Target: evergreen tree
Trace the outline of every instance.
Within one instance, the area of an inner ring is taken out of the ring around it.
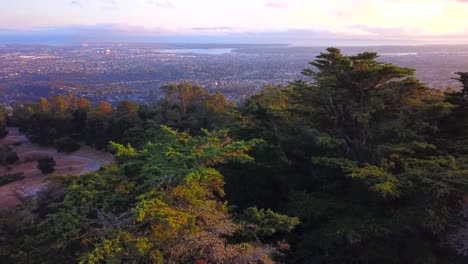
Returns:
[[[466,156],[468,152],[468,73],[460,73],[457,74],[462,88],[458,91],[447,91],[445,94],[446,102],[452,104],[453,108],[451,114],[447,117],[441,120],[441,137],[439,146],[444,149],[446,149],[449,154],[456,154],[459,156]]]
[[[2,106],[0,106],[0,140],[8,135],[8,132],[6,122],[7,116],[5,108]]]
[[[194,263],[198,262],[215,263],[269,263],[281,252],[273,245],[263,244],[261,239],[271,238],[279,232],[290,232],[298,223],[297,219],[267,211],[252,209],[237,221],[230,213],[224,199],[223,176],[212,166],[234,160],[251,163],[252,159],[246,152],[259,141],[232,141],[225,130],[211,133],[206,131],[204,136],[192,137],[185,133],[179,133],[162,126],[157,143],[149,144],[140,152],[131,147],[113,143],[118,162],[98,172],[78,177],[57,178],[65,189],[65,194],[58,203],[42,206],[32,211],[35,224],[9,229],[10,246],[2,246],[1,255],[12,262],[23,261],[30,263],[62,263],[70,259],[79,259],[81,263]]]
[[[268,199],[262,203],[279,202],[274,206],[300,218],[303,223],[292,258],[294,262],[307,263],[312,261],[328,263],[371,262],[387,263],[404,262],[437,262],[451,258],[451,253],[440,249],[445,236],[457,221],[458,202],[466,192],[468,181],[465,164],[458,158],[441,153],[434,142],[439,132],[439,120],[448,117],[453,106],[435,93],[417,81],[413,76],[414,70],[380,62],[375,53],[364,53],[353,56],[345,56],[338,49],[330,48],[310,64],[315,68],[302,71],[307,81],[294,81],[291,89],[267,90],[247,101],[243,111],[252,121],[240,126],[241,136],[244,129],[251,129],[246,135],[266,139],[268,151],[255,150],[251,153],[258,161],[267,156],[272,162],[258,163],[247,171],[257,172],[273,180],[276,197],[266,194],[264,181],[246,178],[243,183],[254,189],[261,189],[260,195]],[[228,187],[237,173],[227,174]]]
[[[53,172],[54,172],[56,163],[55,162],[54,158],[49,156],[43,156],[45,157],[40,157],[37,162],[38,162],[37,168],[43,173],[45,174],[49,174]]]
[[[210,94],[200,86],[185,83],[163,86],[164,97],[155,107],[124,101],[114,110],[109,103],[99,102],[94,109],[86,99],[69,96],[58,96],[15,107],[9,122],[20,127],[35,142],[50,145],[55,138],[69,137],[61,144],[85,138],[87,144],[104,150],[112,140],[123,144],[112,143],[110,148],[116,155],[115,163],[96,172],[78,177],[57,177],[50,188],[0,218],[0,258],[7,263],[63,263],[71,260],[86,263],[267,263],[277,260],[294,263],[466,263],[466,258],[456,253],[467,255],[468,226],[463,214],[467,210],[468,176],[467,136],[468,132],[468,73],[458,73],[461,90],[442,93],[428,88],[414,78],[414,70],[381,62],[376,53],[367,52],[351,56],[343,55],[339,49],[329,48],[310,63],[312,68],[303,70],[303,80],[294,81],[287,87],[268,87],[243,102],[238,108],[219,93]],[[237,206],[228,209],[226,201]],[[223,129],[210,133],[205,129]],[[225,128],[231,128],[232,140]]]

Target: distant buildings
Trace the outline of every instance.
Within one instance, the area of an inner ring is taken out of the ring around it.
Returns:
[[[160,97],[159,87],[165,83],[189,81],[205,86],[209,90],[222,92],[232,100],[238,100],[257,91],[266,85],[286,85],[291,81],[301,78],[301,70],[310,66],[308,62],[321,52],[324,48],[290,47],[260,47],[252,46],[235,50],[225,54],[197,54],[195,49],[190,53],[164,53],[160,46],[149,44],[107,44],[99,45],[84,43],[74,46],[44,46],[6,45],[0,46],[0,92],[4,92],[0,98],[0,102],[32,100],[51,93],[72,93],[87,97],[94,101],[104,100],[114,102],[121,100],[132,100],[152,103]],[[444,88],[450,85],[459,85],[456,81],[450,79],[455,71],[468,71],[468,47],[458,46],[439,48],[435,47],[385,47],[371,48],[383,54],[380,58],[383,61],[417,69],[416,77],[431,87]],[[343,48],[344,53],[358,53],[370,48]]]

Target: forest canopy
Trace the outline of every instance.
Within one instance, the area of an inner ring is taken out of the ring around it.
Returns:
[[[0,257],[10,263],[258,263],[467,263],[468,221],[462,214],[468,210],[468,73],[458,73],[461,89],[442,92],[427,87],[414,77],[415,70],[381,62],[375,52],[346,56],[337,48],[329,48],[309,64],[311,68],[302,70],[303,79],[293,81],[287,86],[267,87],[238,104],[231,103],[221,93],[209,94],[200,86],[186,83],[163,86],[164,98],[154,106],[125,101],[115,107],[103,101],[94,106],[85,99],[72,96],[58,96],[16,106],[5,122],[18,127],[34,142],[74,149],[79,142],[115,153],[115,163],[83,176],[52,176],[50,187],[35,198],[4,214],[0,221]]]

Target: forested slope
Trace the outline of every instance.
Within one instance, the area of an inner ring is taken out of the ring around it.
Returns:
[[[50,189],[13,211],[5,212],[1,220],[0,255],[8,263],[266,263],[465,263],[468,243],[467,220],[461,214],[468,206],[464,201],[468,192],[468,73],[459,73],[462,90],[442,92],[428,88],[414,78],[414,70],[378,62],[376,53],[365,53],[346,57],[338,49],[329,48],[311,63],[311,68],[303,71],[303,80],[292,81],[288,87],[267,87],[238,105],[231,103],[221,94],[209,94],[201,87],[186,83],[164,86],[165,97],[153,107],[125,101],[115,108],[104,101],[93,107],[89,101],[71,96],[41,99],[36,103],[18,105],[6,122],[20,127],[34,141],[40,144],[61,146],[79,142],[115,153],[117,158],[114,164],[82,177],[54,177]]]

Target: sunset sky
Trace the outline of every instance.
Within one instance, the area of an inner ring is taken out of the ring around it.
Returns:
[[[69,39],[75,41],[142,40],[146,38],[150,41],[189,41],[264,42],[321,44],[319,42],[331,41],[355,44],[430,43],[464,44],[468,43],[468,0],[269,0],[72,0],[2,0],[0,11],[0,38],[3,42],[21,40],[34,41],[36,35],[41,38],[37,41],[55,38]]]

